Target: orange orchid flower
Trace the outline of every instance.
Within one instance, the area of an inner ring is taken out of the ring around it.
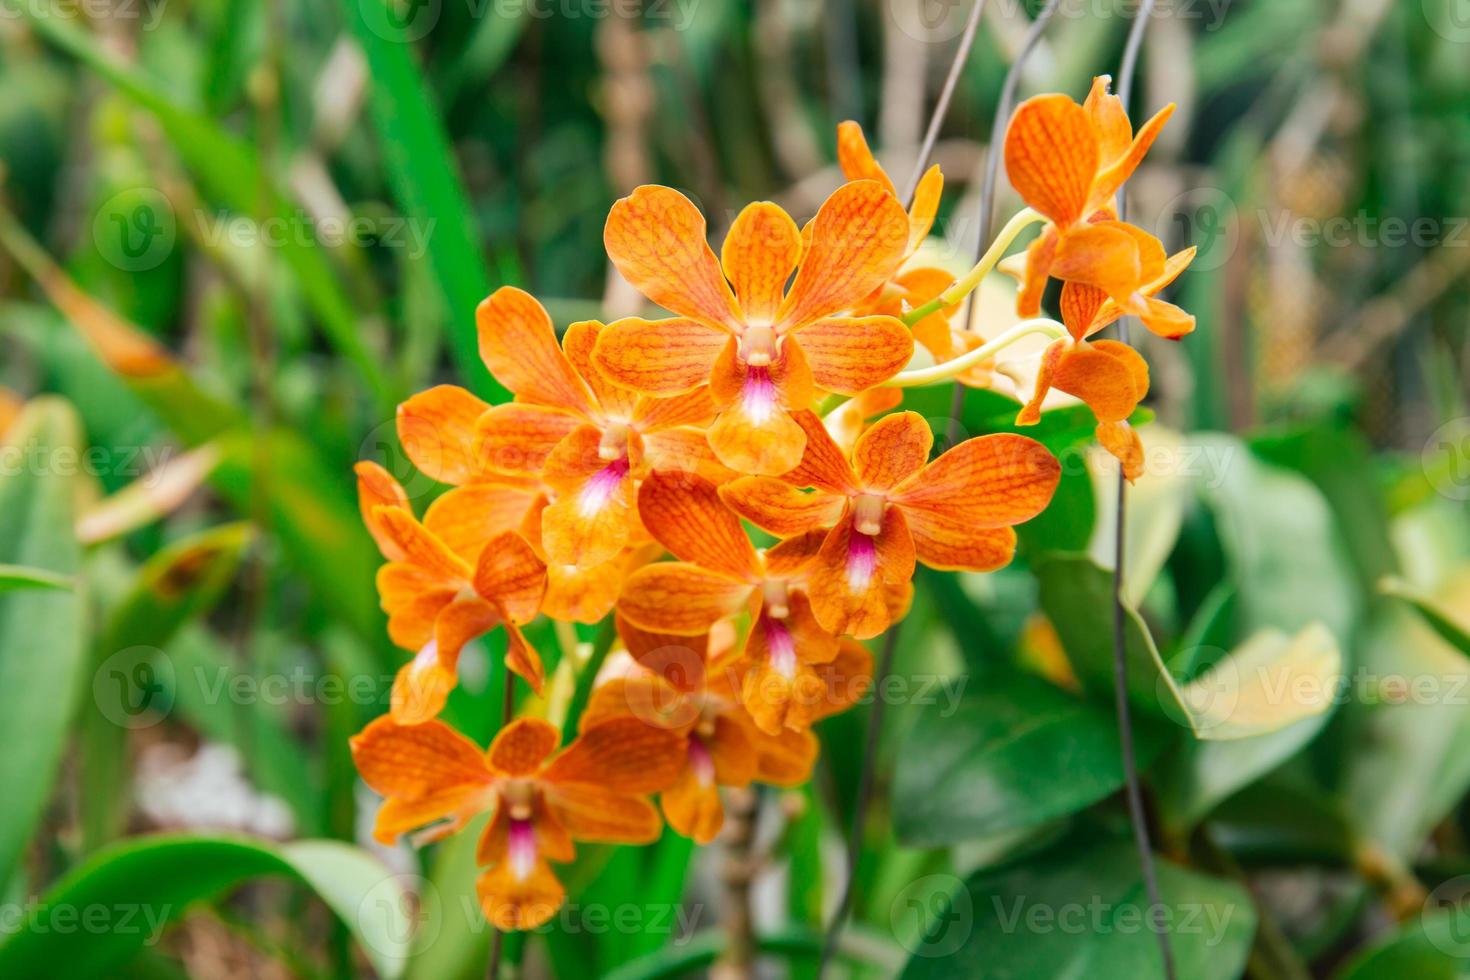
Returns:
[[[1123,315],[1123,308],[1098,287],[1068,281],[1063,287],[1060,303],[1063,321],[1071,337],[1054,342],[1044,351],[1034,394],[1017,416],[1017,425],[1033,425],[1040,420],[1042,402],[1052,387],[1084,400],[1099,421],[1095,432],[1100,443],[1119,460],[1126,478],[1133,482],[1143,470],[1143,449],[1138,436],[1127,421],[1149,390],[1148,364],[1134,349],[1119,341],[1088,339]],[[1193,317],[1155,297],[1157,293],[1173,281],[1188,265],[1196,252],[1192,247],[1165,260],[1160,247],[1157,252],[1145,252],[1152,278],[1142,291],[1148,302],[1177,311],[1173,319],[1187,321],[1192,329]]]
[[[745,660],[729,641],[718,640],[719,633],[694,636],[665,635],[642,630],[619,616],[617,628],[625,646],[639,666],[634,674],[613,678],[594,689],[583,717],[583,726],[594,726],[629,715],[678,735],[683,745],[683,768],[673,783],[660,794],[660,805],[671,828],[703,845],[715,839],[724,821],[719,787],[742,787],[754,781],[781,786],[796,785],[808,779],[819,748],[811,732],[783,729],[773,735],[761,732],[740,702]],[[821,691],[810,692],[814,718],[827,717],[855,704],[871,683],[872,658],[860,644],[848,642],[820,671]]]
[[[685,761],[680,737],[630,717],[586,727],[577,739],[559,752],[560,731],[544,719],[518,718],[502,729],[486,752],[439,720],[409,727],[382,716],[350,740],[354,761],[366,784],[386,798],[377,815],[374,836],[385,844],[416,828],[428,828],[415,837],[420,844],[456,832],[481,813],[492,814],[477,849],[477,863],[487,867],[476,886],[487,919],[499,930],[533,929],[550,919],[566,896],[548,861],[569,862],[574,856],[574,841],[640,844],[654,841],[660,833],[660,817],[645,795],[672,785]]]
[[[969,439],[928,463],[933,435],[921,415],[905,411],[883,417],[858,439],[850,456],[843,454],[814,413],[800,413],[795,417],[807,433],[807,450],[800,465],[783,478],[745,477],[719,488],[722,499],[741,516],[777,536],[794,536],[819,528],[829,529],[807,574],[807,589],[817,621],[832,634],[847,633],[860,639],[877,635],[893,622],[892,589],[910,583],[917,559],[936,569],[994,570],[1010,562],[1017,542],[1012,526],[1036,516],[1049,502],[1060,477],[1060,464],[1039,442],[1017,435],[998,434]]]
[[[388,562],[377,573],[377,585],[392,641],[416,654],[398,673],[391,694],[391,711],[398,723],[411,724],[431,719],[441,710],[457,679],[458,656],[466,642],[500,625],[507,633],[506,665],[539,692],[544,681],[540,657],[518,628],[536,616],[546,585],[546,567],[517,532],[495,528],[513,508],[497,509],[524,491],[519,488],[479,486],[474,491],[485,506],[480,513],[487,530],[477,539],[464,535],[458,522],[471,502],[468,495],[446,502],[447,493],[432,505],[422,523],[414,517],[402,487],[382,468],[369,462],[357,463],[360,506],[367,526]]]
[[[936,299],[956,282],[956,276],[946,269],[929,266],[907,267],[934,225],[944,180],[938,166],[933,164],[925,173],[916,187],[910,211],[910,236],[904,264],[891,280],[878,290],[860,309],[864,312],[900,316]],[[985,339],[974,333],[954,329],[951,321],[962,305],[957,303],[935,310],[910,326],[915,341],[929,351],[937,364],[947,361],[982,344]],[[874,157],[858,124],[848,120],[838,125],[838,162],[847,180],[876,179],[896,196],[898,192],[886,172]],[[989,365],[977,365],[956,375],[956,380],[971,387],[988,387],[991,382]]]
[[[603,235],[607,251],[617,270],[645,296],[677,316],[655,322],[635,317],[616,321],[599,335],[594,361],[614,383],[652,395],[673,396],[707,384],[720,413],[708,432],[709,444],[723,464],[745,473],[780,474],[800,462],[805,436],[790,414],[810,407],[818,390],[853,395],[895,375],[909,360],[914,341],[907,327],[891,316],[853,315],[863,301],[890,279],[905,255],[910,223],[900,203],[878,182],[865,180],[844,184],[823,203],[805,235],[782,209],[767,201],[750,204],[735,218],[718,260],[706,240],[706,221],[689,199],[668,187],[643,185],[613,206]]]
[[[812,666],[832,660],[838,652],[837,640],[819,625],[803,590],[804,572],[821,545],[821,535],[800,535],[761,553],[752,546],[737,516],[721,502],[716,486],[697,478],[655,474],[643,483],[639,493],[639,509],[652,535],[679,560],[649,564],[631,575],[619,601],[620,615],[644,631],[692,636],[706,632],[718,621],[749,609],[752,622],[745,646],[748,690],[742,699],[759,728],[771,734],[779,733],[783,727],[802,729],[810,725],[810,690],[821,683]]]
[[[705,388],[699,386],[672,398],[647,397],[611,384],[591,365],[592,350],[605,326],[592,320],[571,324],[559,346],[549,317],[539,302],[519,289],[504,286],[484,301],[477,311],[481,356],[492,374],[517,396],[515,402],[485,409],[475,420],[474,457],[478,465],[496,472],[538,476],[554,495],[541,516],[541,543],[549,562],[587,568],[609,562],[626,547],[648,540],[639,527],[634,502],[635,482],[652,468],[688,469],[718,476],[724,472],[710,452],[704,436],[695,428],[713,420],[714,407]]]
[[[1139,251],[1153,236],[1119,220],[1112,204],[1120,187],[1133,174],[1173,111],[1173,103],[1161,110],[1135,135],[1120,99],[1108,92],[1109,78],[1099,75],[1083,105],[1062,94],[1037,96],[1022,103],[1011,119],[1005,140],[1004,157],[1010,180],[1027,204],[1050,220],[1027,250],[1026,268],[1017,307],[1020,316],[1037,316],[1047,276],[1098,286],[1161,335],[1178,336],[1184,332],[1166,310],[1156,309],[1137,294],[1141,284],[1149,282]]]

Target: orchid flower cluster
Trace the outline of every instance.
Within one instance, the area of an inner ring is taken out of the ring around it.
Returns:
[[[1037,441],[1009,432],[966,439],[931,460],[933,437],[926,419],[901,407],[903,388],[946,379],[985,385],[1005,347],[1028,331],[1052,336],[1018,425],[1036,422],[1049,387],[1080,397],[1096,413],[1099,440],[1136,477],[1143,454],[1127,420],[1148,390],[1148,367],[1130,346],[1091,336],[1124,314],[1166,337],[1181,337],[1193,319],[1156,296],[1189,262],[1192,251],[1169,258],[1153,235],[1119,220],[1111,202],[1170,114],[1165,108],[1135,136],[1120,102],[1099,78],[1083,105],[1056,94],[1026,101],[1012,119],[1003,151],[1011,181],[1027,204],[972,272],[960,278],[916,260],[937,215],[943,180],[937,165],[924,174],[907,209],[853,122],[838,131],[844,182],[803,228],[772,202],[752,203],[737,215],[716,256],[698,208],[672,188],[642,185],[612,207],[605,229],[606,252],[618,273],[670,316],[571,323],[559,337],[544,307],[523,290],[502,287],[478,307],[479,350],[487,368],[515,399],[492,407],[458,386],[433,387],[400,405],[397,430],[405,453],[425,476],[452,487],[417,517],[403,488],[378,464],[357,465],[362,517],[387,560],[377,579],[392,642],[414,654],[394,682],[390,711],[351,741],[362,778],[385,798],[375,826],[379,839],[435,840],[488,813],[478,851],[479,897],[497,929],[531,929],[554,915],[565,894],[548,862],[570,861],[577,841],[650,843],[668,826],[702,844],[714,840],[723,821],[720,787],[805,782],[818,754],[812,723],[855,704],[871,681],[872,660],[864,645],[906,615],[917,562],[938,570],[994,571],[1013,559],[1017,526],[1048,506],[1061,475],[1058,460]],[[624,656],[599,676],[571,739],[545,718],[545,699],[503,727],[486,752],[440,719],[468,641],[503,628],[506,667],[540,696],[548,687],[541,659],[521,629],[540,614],[565,624],[613,621]],[[1023,227],[1046,222],[1025,254],[1017,314],[1030,318],[991,341],[958,326],[957,310]],[[1036,319],[1047,280],[1061,279],[1062,324]]]

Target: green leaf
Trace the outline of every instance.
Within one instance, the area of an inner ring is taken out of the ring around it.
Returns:
[[[344,12],[367,59],[370,76],[369,107],[391,188],[405,216],[433,233],[426,235],[428,258],[449,313],[450,338],[457,365],[464,382],[491,401],[505,401],[509,394],[490,376],[478,354],[476,308],[492,289],[479,236],[470,219],[474,213],[463,186],[439,111],[414,60],[414,48],[404,26],[384,14],[382,4],[343,0]]]
[[[46,807],[60,763],[85,668],[86,605],[77,590],[29,589],[0,592],[0,744],[11,748],[0,756],[0,786],[4,786],[5,806],[0,814],[0,881],[10,881]],[[7,465],[0,487],[0,562],[36,569],[64,578],[77,575],[81,552],[73,528],[82,434],[74,410],[66,402],[50,397],[31,401],[7,433],[6,448],[28,465]]]
[[[1342,644],[1351,644],[1360,606],[1359,593],[1332,513],[1320,491],[1309,481],[1295,473],[1262,463],[1233,437],[1199,434],[1191,437],[1216,464],[1203,469],[1197,487],[1216,517],[1216,526],[1238,590],[1243,627],[1247,634],[1266,627],[1294,632],[1314,621],[1323,623]]]
[[[1134,609],[1124,606],[1124,630],[1129,700],[1150,715],[1168,717],[1190,729],[1198,740],[1232,740],[1267,734],[1328,710],[1341,670],[1341,655],[1335,641],[1321,624],[1310,624],[1291,637],[1279,630],[1261,630],[1196,680],[1182,685],[1166,666],[1146,624]],[[1042,605],[1057,630],[1072,665],[1083,685],[1100,697],[1111,695],[1113,679],[1113,648],[1111,630],[1099,626],[1112,623],[1112,575],[1082,555],[1049,554],[1037,563]],[[1314,697],[1294,696],[1305,687]]]
[[[909,731],[894,778],[893,817],[896,833],[903,844],[915,847],[935,846],[1032,826],[1076,811],[1106,796],[1124,784],[1116,722],[1112,714],[1036,678],[1013,674],[987,677],[981,691],[966,696],[957,706],[932,705]],[[1146,739],[1141,754],[1147,759],[1158,746],[1158,739]]]
[[[60,574],[41,568],[26,567],[15,565],[0,565],[0,593],[33,589],[70,591],[77,585],[72,577]]]
[[[1090,980],[1131,980],[1158,976],[1160,951],[1148,919],[1148,901],[1132,843],[1121,840],[1103,843],[1079,842],[1059,848],[1037,861],[973,876],[947,898],[914,892],[907,907],[893,909],[895,922],[930,912],[934,919],[928,931],[907,943],[913,955],[902,975],[905,980],[939,978],[1086,977]],[[1179,976],[1199,980],[1233,980],[1242,974],[1257,920],[1249,894],[1237,885],[1161,862],[1157,869],[1164,919]]]
[[[1428,914],[1404,924],[1356,957],[1335,976],[1335,980],[1399,980],[1411,977],[1415,980],[1463,980],[1466,955],[1470,955],[1470,938],[1466,932],[1466,912],[1460,907],[1444,913]]]
[[[0,948],[0,976],[50,976],[64,962],[68,977],[110,976],[158,938],[160,931],[197,903],[218,898],[247,881],[264,876],[288,876],[312,888],[351,931],[380,975],[391,980],[401,974],[407,941],[412,931],[402,882],[376,859],[359,848],[336,841],[309,840],[278,844],[246,838],[164,835],[136,839],[100,852],[65,876],[40,901],[37,914],[22,917]],[[80,943],[74,930],[53,928],[52,918],[68,908],[79,916],[100,908],[111,916],[104,928],[90,930]]]

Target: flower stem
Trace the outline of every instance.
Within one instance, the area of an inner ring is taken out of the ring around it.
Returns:
[[[1065,338],[1068,334],[1065,327],[1056,321],[1048,318],[1036,318],[1022,321],[992,340],[953,359],[925,368],[901,372],[883,383],[883,387],[898,387],[902,388],[923,386],[945,381],[955,377],[969,368],[986,360],[1025,337],[1039,334],[1047,336],[1054,340]]]
[[[902,319],[905,324],[911,326],[934,312],[957,303],[978,287],[982,280],[993,270],[1022,231],[1031,225],[1045,220],[1044,216],[1028,207],[1021,210],[1006,223],[990,246],[971,270],[937,297],[903,315]]]

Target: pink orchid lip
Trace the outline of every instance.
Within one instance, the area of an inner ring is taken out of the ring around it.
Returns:
[[[760,424],[771,418],[777,408],[777,391],[768,368],[763,366],[748,366],[742,392],[741,400],[743,412],[754,422]]]
[[[872,536],[853,530],[850,537],[846,567],[846,573],[850,586],[855,589],[865,589],[870,583],[877,566],[877,558],[876,547]]]
[[[776,619],[765,618],[765,626],[769,650],[769,662],[772,669],[779,675],[788,680],[795,676],[797,665],[795,638],[784,623]]]
[[[691,736],[689,740],[688,747],[688,755],[689,763],[696,778],[702,786],[708,786],[713,784],[715,776],[713,759],[708,749],[698,737]]]
[[[625,456],[602,468],[591,476],[579,492],[579,508],[583,517],[594,517],[607,504],[630,469],[629,459]]]
[[[537,857],[537,849],[533,824],[530,820],[511,818],[508,834],[508,858],[511,869],[516,878],[522,880],[526,879],[534,869]]]

